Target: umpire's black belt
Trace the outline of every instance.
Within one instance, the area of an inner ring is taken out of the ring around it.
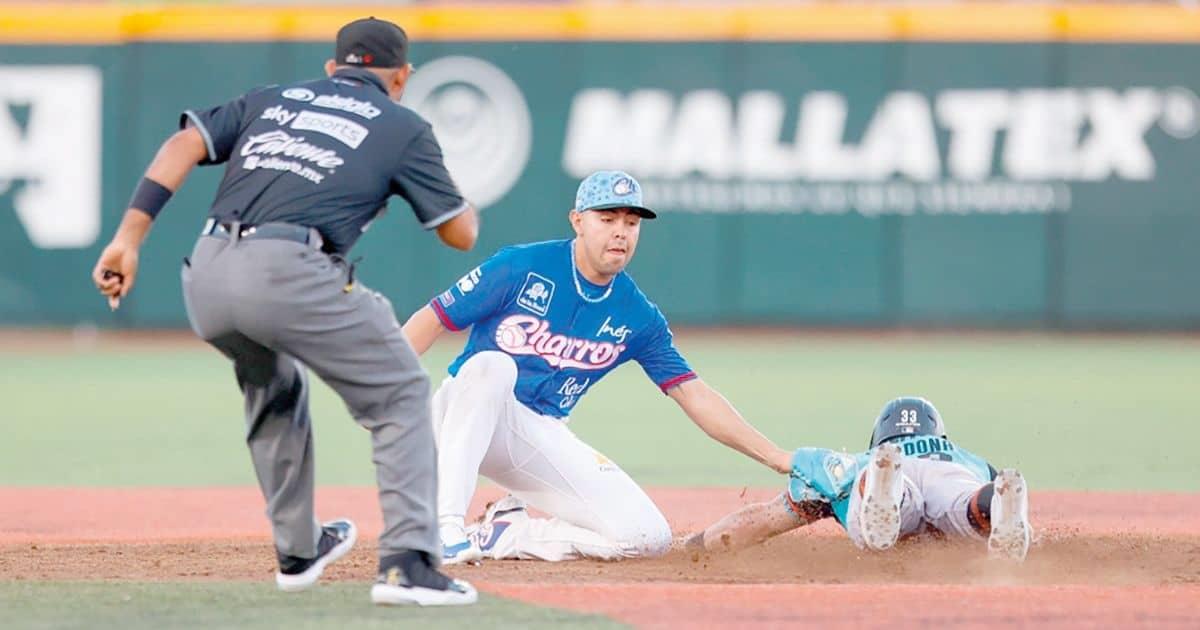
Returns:
[[[243,224],[239,222],[223,223],[210,218],[205,224],[201,232],[201,236],[210,236],[223,239],[240,240],[253,240],[262,239],[290,241],[309,245],[314,249],[323,250],[324,241],[317,229],[294,224],[273,222],[257,225]]]

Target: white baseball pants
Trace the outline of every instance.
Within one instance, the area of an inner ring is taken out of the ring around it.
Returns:
[[[509,355],[496,351],[478,353],[463,364],[456,377],[446,379],[433,396],[433,421],[438,450],[438,501],[440,525],[462,525],[480,473],[552,518],[515,518],[491,552],[490,557],[555,561],[584,558],[609,559],[656,556],[668,551],[672,534],[664,516],[640,487],[623,470],[575,436],[564,419],[540,415],[517,401],[514,395],[518,367]]]
[[[900,537],[922,532],[927,523],[948,536],[981,540],[985,539],[971,525],[967,515],[968,505],[974,494],[986,484],[967,468],[952,462],[911,457],[904,457],[901,463],[904,491],[900,509],[901,517]],[[858,516],[861,499],[856,482],[847,513],[846,531],[851,540],[860,548],[865,546],[859,527]]]

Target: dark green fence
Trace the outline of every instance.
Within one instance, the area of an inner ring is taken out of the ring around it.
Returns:
[[[399,201],[360,243],[362,277],[408,312],[503,244],[564,236],[576,181],[593,168],[624,168],[639,176],[663,218],[646,226],[631,272],[676,324],[923,325],[1100,328],[1193,328],[1200,324],[1200,213],[1197,209],[1200,112],[1200,46],[1054,43],[821,43],[441,42],[417,45],[411,103],[432,119],[462,186],[486,204],[480,247],[470,254],[452,253],[420,230]],[[185,326],[177,269],[204,219],[220,170],[199,169],[160,219],[143,254],[139,286],[120,311],[111,315],[89,285],[89,268],[118,220],[131,187],[182,109],[216,104],[254,86],[319,75],[329,46],[309,43],[138,43],[106,46],[0,46],[0,323]]]

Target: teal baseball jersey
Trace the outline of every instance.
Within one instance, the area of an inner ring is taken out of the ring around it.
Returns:
[[[806,447],[795,450],[792,460],[792,470],[789,476],[788,494],[792,502],[819,501],[830,504],[838,521],[844,528],[852,489],[857,478],[870,459],[870,451],[852,454],[822,448]],[[947,438],[928,435],[902,437],[889,441],[901,447],[905,456],[955,463],[965,468],[983,484],[990,482],[994,475],[994,469],[982,458],[956,445]]]

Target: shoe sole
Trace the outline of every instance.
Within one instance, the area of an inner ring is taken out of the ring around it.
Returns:
[[[310,588],[316,584],[326,566],[346,555],[353,547],[357,540],[357,528],[352,521],[345,519],[336,519],[350,523],[350,534],[346,540],[332,548],[330,552],[316,562],[307,570],[298,574],[290,575],[277,572],[275,577],[278,590],[285,592],[300,592]]]
[[[507,495],[489,505],[481,522],[481,524],[487,523],[505,514],[516,511],[522,511],[527,509],[527,504],[523,501],[511,495]]]
[[[479,550],[482,559],[498,559],[492,551],[501,533],[511,525],[511,515],[518,515],[527,516],[527,504],[523,501],[510,494],[488,505],[484,515],[474,527],[468,538],[474,541],[473,548]],[[498,522],[503,524],[498,532],[495,528]],[[498,520],[505,517],[509,520]]]
[[[1027,554],[1031,537],[1031,528],[1028,521],[1028,498],[1027,485],[1023,477],[1017,470],[1005,469],[998,474],[994,482],[995,495],[992,508],[992,530],[988,540],[988,548],[989,556],[994,558],[1023,561]]]
[[[402,606],[408,605],[425,606],[449,606],[470,605],[476,603],[478,598],[477,591],[469,585],[464,585],[467,591],[463,592],[447,590],[439,590],[420,587],[411,587],[393,586],[385,584],[374,584],[371,590],[371,600],[375,605]]]
[[[859,527],[866,546],[874,551],[882,551],[893,547],[898,539],[901,523],[900,506],[902,498],[902,475],[900,471],[903,454],[895,444],[885,444],[877,448],[872,456],[867,468],[864,492],[860,509]]]

